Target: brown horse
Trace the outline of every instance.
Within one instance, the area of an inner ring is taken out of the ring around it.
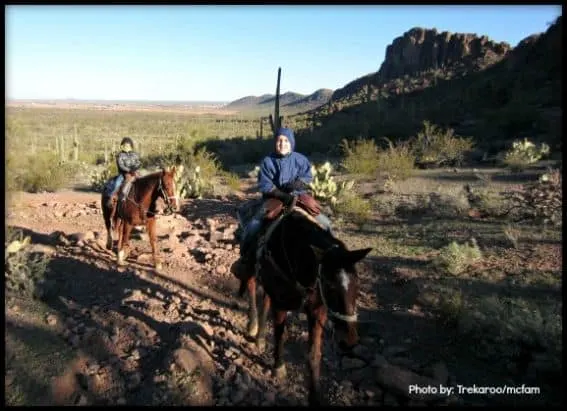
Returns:
[[[266,324],[268,310],[272,309],[274,325],[275,350],[274,355],[274,375],[279,378],[284,378],[286,373],[283,352],[285,338],[286,318],[289,311],[304,310],[308,319],[309,343],[309,405],[321,404],[319,377],[323,331],[328,318],[334,329],[335,341],[343,352],[353,348],[358,342],[356,304],[358,293],[358,278],[355,264],[366,256],[372,249],[348,250],[344,243],[314,222],[303,210],[295,208],[282,214],[267,229],[259,243],[256,273],[248,273],[245,278],[241,278],[241,296],[247,288],[249,296],[249,316],[248,331],[249,335],[256,338],[256,343],[261,350],[265,345]],[[264,294],[259,319],[256,304],[256,289],[257,283],[263,288]]]
[[[117,255],[117,264],[124,265],[126,254],[124,250],[128,248],[131,231],[134,226],[145,225],[149,236],[154,266],[158,269],[162,268],[159,260],[156,233],[156,201],[160,196],[166,204],[165,214],[174,212],[178,207],[178,200],[175,195],[176,191],[174,178],[176,171],[176,167],[161,169],[163,170],[137,178],[133,183],[127,197],[123,203],[115,204],[111,209],[107,205],[108,195],[103,192],[101,202],[104,220],[107,232],[107,238],[106,249],[112,249],[113,241],[112,231],[116,230],[118,234]]]

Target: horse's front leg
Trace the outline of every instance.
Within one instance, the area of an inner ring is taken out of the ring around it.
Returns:
[[[286,326],[287,312],[274,309],[273,311],[274,317],[274,338],[275,342],[274,353],[274,376],[280,380],[283,380],[286,376],[286,368],[283,356],[284,352],[284,345],[286,337]]]
[[[324,330],[323,327],[327,318],[327,311],[322,307],[308,312],[309,342],[309,362],[308,366],[309,370],[309,405],[312,406],[320,405],[322,401],[320,387],[320,368],[322,344]]]
[[[161,261],[159,259],[159,251],[157,243],[156,222],[155,217],[150,217],[152,218],[147,219],[146,226],[148,233],[151,247],[152,251],[152,255],[154,266],[159,271],[162,267]]]
[[[264,291],[262,309],[260,313],[259,320],[258,334],[256,340],[256,345],[260,350],[264,350],[265,346],[265,337],[266,333],[267,317],[270,310],[271,304],[271,300],[268,294]]]
[[[258,330],[258,315],[256,301],[256,279],[254,276],[250,276],[246,281],[248,292],[249,303],[248,314],[248,320],[247,331],[249,336],[253,338],[257,336]]]
[[[108,250],[112,250],[113,240],[112,214],[111,210],[108,209],[105,203],[106,201],[103,197],[102,204],[103,216],[107,233],[106,248]]]
[[[119,265],[124,265],[125,263],[126,254],[125,250],[129,245],[129,240],[132,228],[131,224],[123,220],[121,224],[122,227],[121,234],[119,238],[118,249],[117,255],[118,255],[117,261]]]

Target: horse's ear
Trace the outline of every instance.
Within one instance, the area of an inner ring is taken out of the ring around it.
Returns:
[[[325,254],[325,250],[319,248],[313,245],[309,245],[312,249],[317,260],[318,261],[320,262],[323,258]]]
[[[347,254],[346,259],[349,265],[353,265],[361,260],[366,257],[366,255],[373,249],[371,248],[367,248],[363,249],[353,250],[347,252]]]

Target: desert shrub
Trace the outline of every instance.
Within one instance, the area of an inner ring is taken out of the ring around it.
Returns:
[[[193,151],[193,146],[190,140],[180,140],[176,146],[174,151],[160,157],[157,161],[157,167],[169,166],[174,164],[178,164],[178,171],[176,174],[176,181],[177,195],[181,198],[201,198],[215,193],[215,185],[219,184],[221,178],[226,176],[226,172],[223,171],[215,155],[209,152],[204,148],[200,148]]]
[[[434,164],[435,166],[448,165],[460,165],[464,159],[466,154],[472,150],[474,145],[472,139],[454,135],[454,130],[450,128],[443,130],[439,127],[427,121],[423,121],[423,128],[411,142],[411,147],[418,163],[423,164]]]
[[[371,200],[373,204],[375,210],[379,213],[384,216],[394,216],[396,213],[396,209],[399,204],[399,199],[395,195],[387,194],[374,195]]]
[[[561,307],[553,304],[536,304],[532,301],[516,298],[490,295],[479,301],[471,301],[463,311],[459,321],[459,331],[466,337],[475,342],[474,346],[479,356],[486,358],[497,360],[504,358],[510,359],[517,358],[523,347],[537,348],[547,359],[546,364],[538,364],[538,368],[544,371],[556,372],[562,369],[562,324]]]
[[[453,217],[463,216],[470,207],[465,194],[461,190],[453,192],[433,192],[415,195],[411,200],[407,200],[399,203],[395,209],[395,213],[401,217],[409,218],[413,216],[425,216],[434,218]]]
[[[459,244],[454,241],[442,249],[434,261],[436,266],[453,275],[458,275],[462,273],[471,265],[481,260],[482,258],[482,254],[475,239],[471,238],[470,244]]]
[[[438,308],[440,312],[442,321],[444,322],[444,324],[453,326],[458,324],[464,309],[464,300],[463,295],[461,290],[456,290],[450,289],[443,292],[440,296],[438,303]]]
[[[47,295],[50,288],[50,283],[45,277],[50,259],[45,254],[39,253],[31,253],[29,247],[31,240],[29,236],[24,237],[22,230],[7,229],[5,247],[5,287],[6,291],[22,296],[43,298]]]
[[[481,213],[487,216],[496,217],[502,216],[505,211],[507,202],[500,193],[492,190],[488,187],[484,186],[468,185],[468,184],[464,186],[464,191],[471,208],[475,208]]]
[[[222,172],[221,173],[221,178],[223,182],[227,186],[233,191],[239,191],[241,187],[241,183],[240,178],[236,173],[224,171]]]
[[[503,228],[503,232],[505,237],[509,242],[513,248],[518,248],[518,244],[521,233],[521,232],[517,227],[508,224]]]
[[[545,224],[549,223],[558,226],[562,226],[562,178],[560,170],[550,170],[546,173],[541,175],[537,182],[524,184],[520,188],[502,193],[509,204],[506,213],[516,219],[521,220],[532,220]]]
[[[69,162],[60,162],[58,157],[54,154],[50,152],[43,152],[33,156],[29,155],[18,158],[11,157],[7,163],[6,172],[7,176],[8,186],[11,190],[19,190],[33,193],[46,191],[47,192],[53,192],[68,185],[72,177],[78,170],[78,164]]]
[[[91,190],[98,192],[102,192],[107,181],[111,178],[118,175],[118,170],[116,162],[111,162],[102,169],[96,169],[92,171],[90,176],[91,186]]]
[[[332,207],[333,209],[338,215],[348,217],[356,224],[360,226],[367,222],[371,218],[372,208],[370,201],[360,197],[354,190],[350,191],[345,191],[343,195],[336,201]]]
[[[412,176],[415,170],[415,158],[410,146],[407,142],[398,142],[395,144],[388,139],[384,138],[389,144],[388,148],[379,151],[377,165],[377,170],[385,174],[390,182],[404,180]]]
[[[343,159],[340,165],[349,173],[367,176],[373,176],[379,167],[378,157],[378,148],[372,139],[365,140],[361,139],[349,142],[348,140],[343,139],[340,145],[343,155]]]
[[[503,160],[504,164],[514,171],[520,171],[532,164],[537,162],[550,152],[548,144],[542,143],[539,148],[533,143],[526,138],[523,141],[517,140],[512,143],[511,149],[504,153]]]

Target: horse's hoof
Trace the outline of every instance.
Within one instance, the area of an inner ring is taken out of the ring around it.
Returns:
[[[106,249],[108,250],[112,250],[112,244],[113,246],[112,242],[107,242],[106,245]]]
[[[156,270],[161,270],[162,268],[162,263],[156,263],[154,266]]]
[[[266,348],[265,347],[266,343],[264,338],[258,338],[256,341],[256,345],[259,350],[262,351]]]
[[[247,329],[248,327],[248,335],[253,338],[257,336],[258,330],[258,326],[257,322],[253,322],[255,323],[249,323]]]
[[[118,253],[117,258],[117,264],[121,266],[125,264],[125,255],[126,257],[124,250],[120,250]]]
[[[273,370],[273,376],[279,380],[282,380],[286,378],[287,373],[285,365],[281,365]]]

